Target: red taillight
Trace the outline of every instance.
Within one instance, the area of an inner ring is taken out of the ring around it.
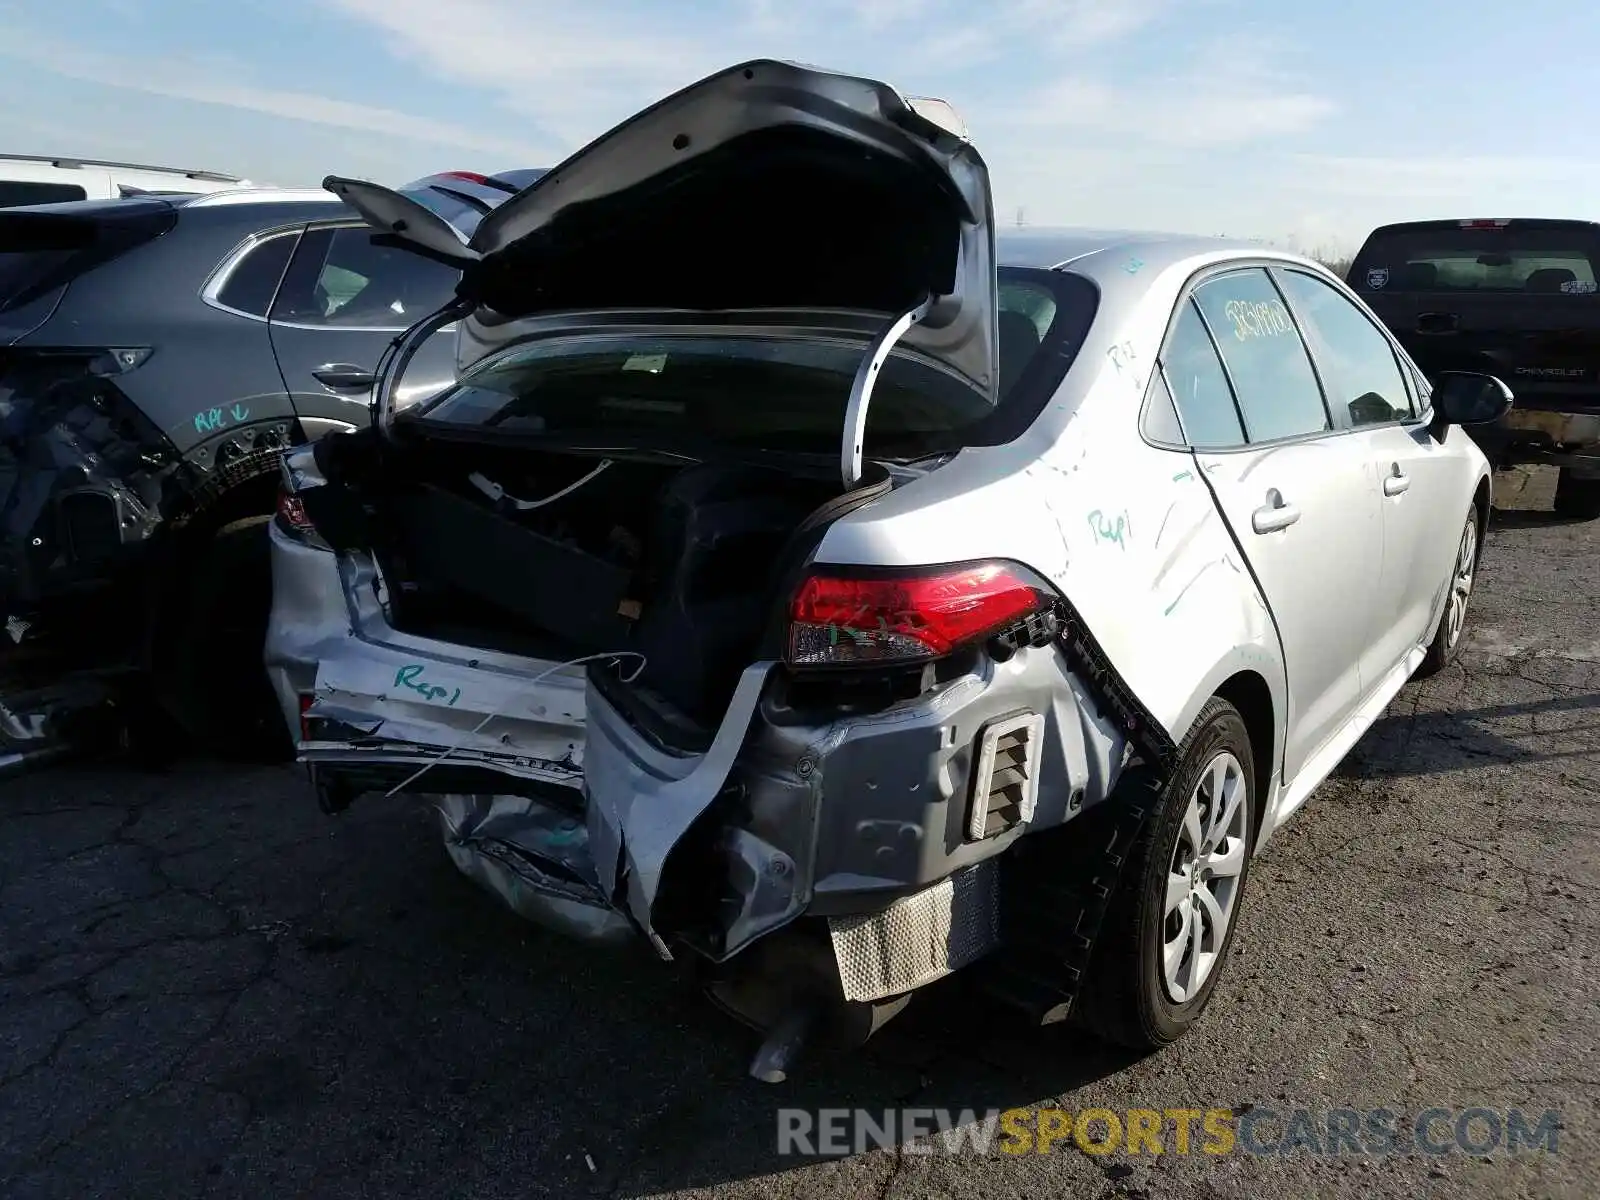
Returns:
[[[488,177],[483,174],[465,171],[447,171],[441,173],[439,177],[458,179],[479,184],[485,184],[489,182]]]
[[[281,522],[292,532],[305,535],[315,532],[315,528],[306,513],[303,501],[295,494],[280,490],[278,497],[277,514]]]
[[[299,709],[301,740],[306,741],[312,740],[308,713],[314,702],[315,698],[312,693],[299,693]]]
[[[791,603],[787,661],[799,667],[910,661],[940,657],[959,646],[1012,625],[1049,605],[1050,597],[1020,569],[1001,563],[980,563],[919,573],[871,576],[812,575],[805,580]]]
[[[1510,224],[1509,219],[1465,219],[1458,222],[1459,228],[1470,229],[1504,229]]]

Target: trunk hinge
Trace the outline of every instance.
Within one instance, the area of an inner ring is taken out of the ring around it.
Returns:
[[[934,304],[934,297],[930,295],[899,316],[874,339],[853,380],[845,416],[841,454],[841,468],[842,480],[846,491],[854,489],[862,477],[863,449],[866,421],[874,386],[882,367],[895,346],[908,330],[927,316]]]
[[[381,436],[388,437],[394,413],[394,398],[402,378],[412,359],[425,341],[445,326],[468,315],[473,304],[458,297],[410,328],[392,343],[373,387],[372,421]]]

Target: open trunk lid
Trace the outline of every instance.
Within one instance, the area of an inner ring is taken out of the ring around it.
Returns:
[[[460,343],[464,353],[497,343],[493,330],[525,317],[566,312],[686,310],[782,314],[782,325],[804,335],[804,313],[872,313],[900,341],[994,402],[997,382],[992,204],[986,168],[955,113],[941,101],[908,99],[884,83],[763,59],[721,71],[649,107],[581,150],[483,218],[468,242],[421,204],[380,185],[330,176],[324,183],[384,234],[463,271],[458,293],[469,319]]]
[[[1385,226],[1372,233],[1351,266],[1350,283],[1429,375],[1448,370],[1486,371],[1504,379],[1516,392],[1518,407],[1600,408],[1600,226],[1589,221],[1505,219],[1434,221]]]

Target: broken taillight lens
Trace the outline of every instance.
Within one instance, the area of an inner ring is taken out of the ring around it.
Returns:
[[[314,532],[315,528],[306,513],[303,501],[296,495],[280,489],[278,497],[277,514],[281,522],[291,533],[308,534]]]
[[[319,533],[307,514],[304,503],[299,496],[280,487],[276,511],[277,523],[282,531],[301,543],[321,549],[331,549]]]
[[[874,575],[815,573],[802,583],[791,604],[787,652],[788,663],[797,667],[908,662],[938,658],[967,643],[1000,632],[1053,603],[1049,591],[1026,570],[1008,563],[985,562],[913,572],[898,572]]]

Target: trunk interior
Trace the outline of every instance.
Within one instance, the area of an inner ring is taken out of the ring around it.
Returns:
[[[315,452],[330,486],[302,493],[308,516],[335,549],[371,548],[385,576],[392,625],[406,633],[553,661],[626,649],[645,655],[645,668],[625,687],[611,671],[591,670],[591,678],[649,734],[677,750],[700,750],[709,744],[741,672],[763,653],[780,620],[790,576],[838,510],[882,493],[887,477],[840,500],[838,479],[741,464],[658,462],[430,437],[411,430],[387,445],[368,432],[323,438]]]

